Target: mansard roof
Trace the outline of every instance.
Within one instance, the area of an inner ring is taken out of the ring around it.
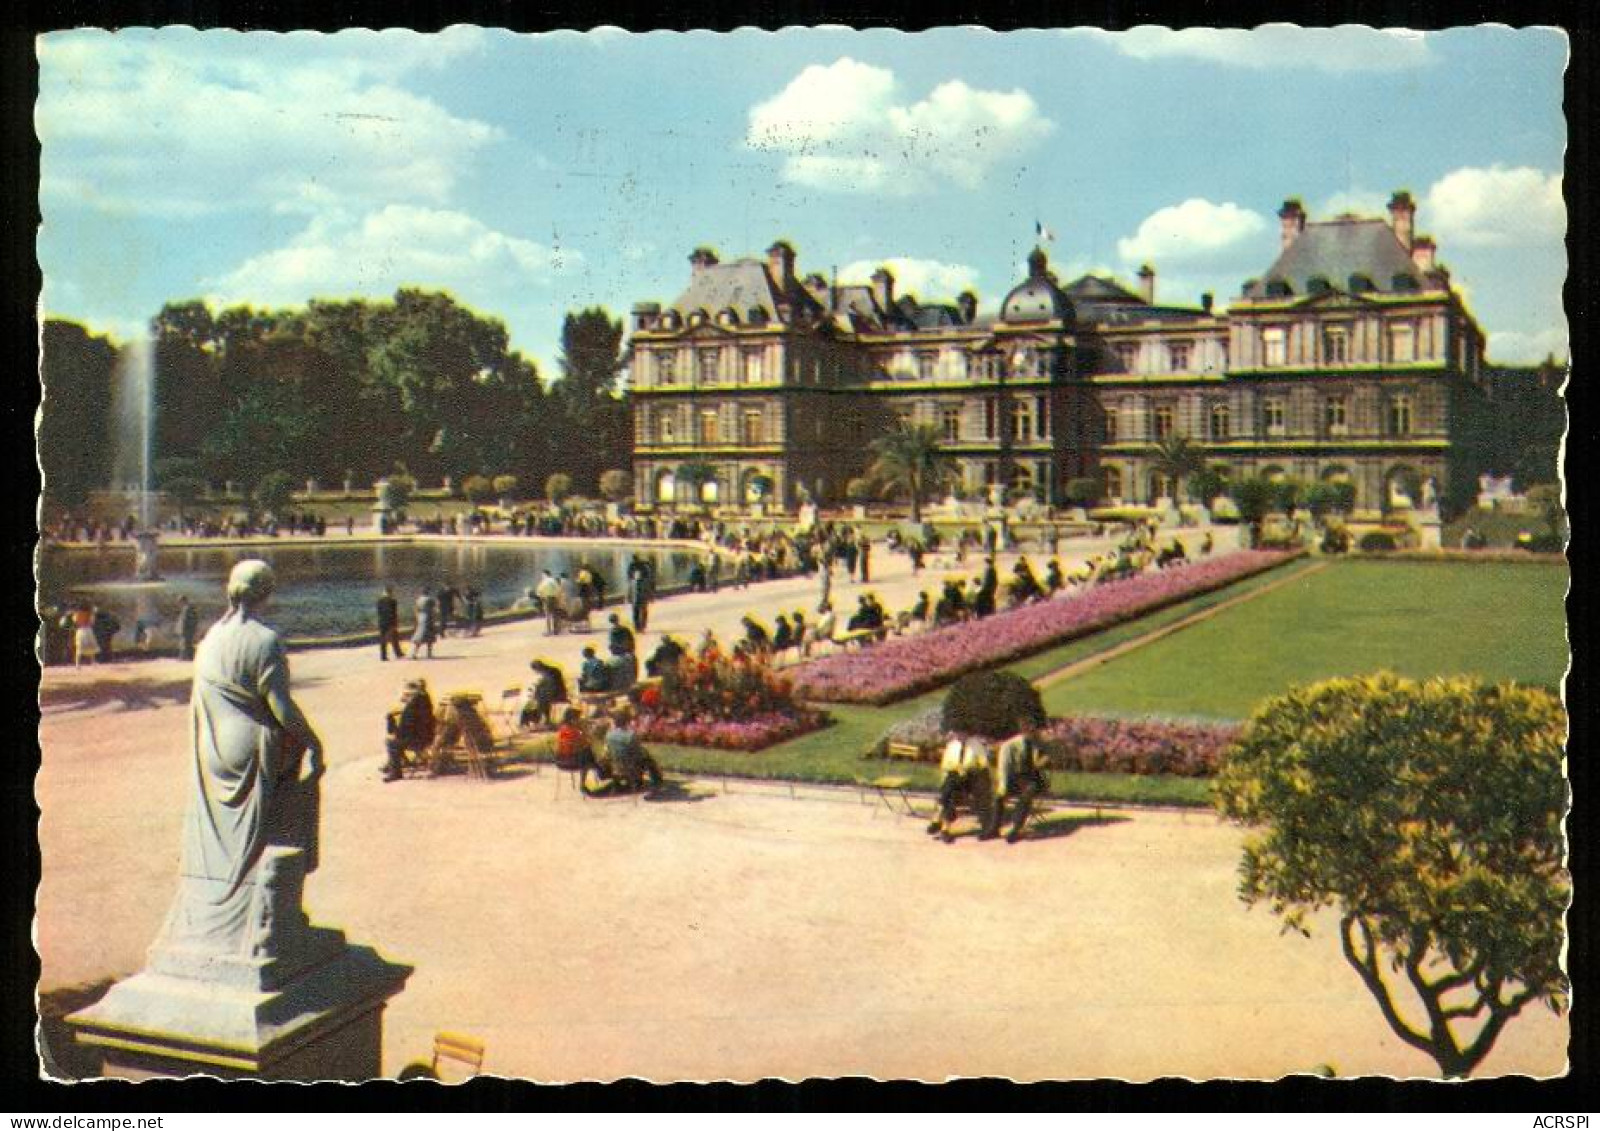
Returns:
[[[1381,293],[1421,289],[1431,281],[1417,267],[1389,224],[1382,220],[1344,217],[1335,220],[1309,223],[1280,254],[1259,280],[1251,280],[1242,290],[1246,298],[1304,296],[1320,289],[1323,283],[1338,291],[1369,290]]]
[[[741,322],[750,320],[752,311],[759,310],[767,320],[777,320],[779,302],[786,302],[796,311],[806,310],[819,315],[823,309],[798,281],[791,280],[787,289],[781,292],[774,286],[765,262],[747,258],[697,267],[686,290],[672,303],[670,308],[685,316],[702,309],[713,320],[724,309],[734,309]]]
[[[1194,308],[1150,304],[1137,294],[1106,277],[1086,274],[1069,284],[1064,291],[1076,311],[1079,323],[1121,325],[1152,321],[1205,318],[1205,312]]]

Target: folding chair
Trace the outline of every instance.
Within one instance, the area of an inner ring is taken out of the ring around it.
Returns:
[[[440,1031],[435,1038],[432,1065],[433,1073],[437,1079],[447,1082],[458,1082],[472,1077],[481,1073],[486,1049],[485,1042],[462,1034]]]

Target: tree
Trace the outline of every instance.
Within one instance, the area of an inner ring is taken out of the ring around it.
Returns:
[[[1305,506],[1315,520],[1321,524],[1331,514],[1347,514],[1354,508],[1355,494],[1355,485],[1347,481],[1333,481],[1313,484],[1306,489],[1304,497]]]
[[[1174,499],[1181,496],[1185,482],[1193,475],[1203,470],[1205,466],[1201,449],[1185,436],[1171,435],[1157,442],[1151,461],[1152,469],[1169,479],[1173,485]]]
[[[251,498],[254,508],[260,513],[268,514],[278,517],[286,513],[292,502],[295,481],[289,473],[281,470],[275,470],[267,473],[259,479],[252,491]]]
[[[1305,497],[1306,485],[1298,480],[1287,477],[1271,481],[1271,506],[1274,511],[1292,516]]]
[[[206,484],[200,473],[198,461],[188,457],[168,457],[155,461],[154,474],[156,487],[176,505],[180,519],[184,518],[205,493]]]
[[[1550,534],[1558,540],[1562,535],[1562,525],[1565,513],[1561,501],[1561,487],[1553,483],[1542,483],[1529,488],[1526,494],[1527,501],[1540,515],[1546,524]]]
[[[612,468],[603,472],[598,480],[601,495],[611,502],[619,503],[625,501],[631,496],[633,488],[631,473],[622,469]]]
[[[875,492],[875,486],[872,480],[866,477],[853,477],[846,482],[845,489],[845,494],[848,501],[858,504],[863,504],[872,498]]]
[[[492,482],[492,487],[495,495],[502,500],[510,500],[516,493],[520,485],[520,479],[514,475],[503,474],[495,477]]]
[[[400,515],[405,512],[416,490],[416,482],[405,464],[397,463],[392,473],[383,481],[384,485],[379,495],[379,504]]]
[[[945,731],[965,735],[977,735],[993,739],[1007,738],[1023,729],[1042,726],[1048,721],[1039,689],[1022,676],[1006,671],[982,671],[967,674],[956,681],[947,694],[942,707],[942,723]]]
[[[1079,507],[1089,507],[1099,501],[1103,492],[1103,486],[1100,480],[1090,477],[1071,478],[1065,483],[1064,493],[1067,503]]]
[[[558,408],[566,467],[585,491],[595,488],[600,473],[631,454],[631,424],[629,410],[617,387],[622,368],[623,325],[601,306],[568,313],[563,322],[559,363],[562,378],[550,390]]]
[[[1232,482],[1228,488],[1228,493],[1238,510],[1241,520],[1250,528],[1252,545],[1259,541],[1262,525],[1274,502],[1275,488],[1273,483],[1257,475]]]
[[[1309,915],[1329,906],[1338,912],[1342,950],[1399,1039],[1433,1057],[1445,1077],[1466,1076],[1487,1055],[1506,1023],[1534,1000],[1564,1009],[1567,981],[1560,968],[1563,916],[1570,895],[1561,823],[1568,792],[1562,769],[1565,717],[1559,701],[1547,691],[1461,678],[1417,682],[1386,674],[1328,681],[1269,700],[1256,713],[1222,765],[1214,792],[1222,814],[1251,828],[1240,867],[1240,896],[1247,903],[1266,901],[1287,927],[1310,936]]]
[[[43,392],[37,442],[45,497],[50,503],[69,508],[81,506],[93,490],[107,487],[111,475],[110,406],[116,350],[108,339],[93,335],[76,323],[52,319],[43,324],[40,361]]]
[[[1219,497],[1227,493],[1229,484],[1225,465],[1211,465],[1200,468],[1191,475],[1189,481],[1189,491],[1196,500],[1209,507]]]
[[[460,483],[460,491],[464,498],[474,506],[480,505],[490,497],[494,489],[493,483],[487,477],[477,474],[466,476]]]
[[[572,478],[569,474],[562,472],[557,472],[550,475],[545,482],[545,496],[552,505],[558,506],[568,497],[572,494],[573,484]]]
[[[941,450],[941,431],[933,425],[907,424],[873,442],[870,446],[875,458],[867,474],[881,486],[884,495],[904,494],[909,496],[911,505],[910,520],[915,525],[921,523],[921,502],[926,492],[947,482],[953,473],[953,463]]]

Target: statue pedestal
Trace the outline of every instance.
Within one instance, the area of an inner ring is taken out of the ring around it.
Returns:
[[[144,971],[115,985],[99,1002],[66,1018],[80,1043],[94,1047],[102,1054],[104,1076],[128,1079],[212,1075],[224,1078],[361,1081],[382,1075],[382,1013],[388,999],[401,992],[412,968],[384,961],[370,948],[349,946],[341,931],[309,925],[299,907],[307,854],[302,849],[272,848],[265,853],[255,879],[257,936],[247,953],[222,954],[197,946],[157,942]]]
[[[1436,512],[1430,513],[1425,512],[1417,516],[1415,525],[1419,536],[1419,548],[1425,550],[1441,548],[1441,520]]]

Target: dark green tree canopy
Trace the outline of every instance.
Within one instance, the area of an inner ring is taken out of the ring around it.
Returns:
[[[1338,915],[1342,949],[1400,1039],[1432,1056],[1447,1076],[1465,1076],[1487,1054],[1505,1024],[1531,1001],[1563,1008],[1568,983],[1559,963],[1571,883],[1563,867],[1562,819],[1568,799],[1562,766],[1565,719],[1560,702],[1546,691],[1461,678],[1417,682],[1384,675],[1332,680],[1270,700],[1259,709],[1223,765],[1215,787],[1221,813],[1249,827],[1240,873],[1243,900],[1266,903],[1291,928],[1309,934],[1315,912],[1330,908]]]

